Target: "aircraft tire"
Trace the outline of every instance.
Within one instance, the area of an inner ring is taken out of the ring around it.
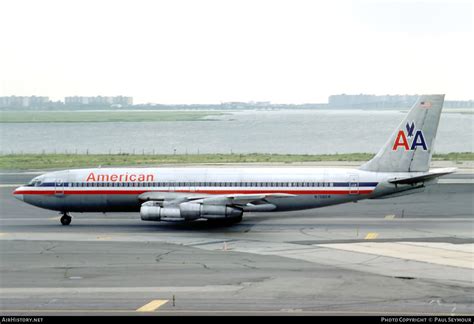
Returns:
[[[72,217],[67,215],[63,215],[60,219],[62,225],[65,226],[69,225],[71,223]]]

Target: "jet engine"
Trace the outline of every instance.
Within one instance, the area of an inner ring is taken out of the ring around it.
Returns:
[[[149,201],[142,204],[140,211],[141,219],[145,221],[184,221],[195,220],[199,218],[212,219],[225,219],[238,218],[242,216],[243,212],[242,210],[237,208],[223,205],[212,205],[188,202],[170,206],[161,206],[159,202],[153,201]]]

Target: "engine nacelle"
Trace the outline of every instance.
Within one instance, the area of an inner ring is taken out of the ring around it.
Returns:
[[[243,212],[241,209],[236,208],[223,205],[210,205],[187,202],[188,203],[182,203],[177,206],[167,206],[161,207],[159,202],[153,201],[149,201],[142,204],[140,211],[141,219],[145,221],[182,221],[195,220],[199,218],[214,219],[237,218],[242,216]]]
[[[180,211],[178,207],[161,207],[159,203],[154,201],[150,201],[142,204],[140,210],[140,215],[142,220],[147,221],[158,221],[162,220],[177,221],[184,221],[185,219],[181,217]]]
[[[212,205],[192,203],[188,202],[189,203],[183,203],[179,205],[181,212],[182,217],[189,219],[205,218],[207,219],[234,218],[242,216],[243,212],[241,209],[236,208],[223,205]]]

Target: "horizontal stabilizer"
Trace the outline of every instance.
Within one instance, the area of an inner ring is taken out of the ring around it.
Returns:
[[[428,181],[434,179],[438,177],[452,173],[456,171],[456,168],[445,168],[441,169],[434,169],[427,173],[422,175],[410,177],[396,178],[394,178],[387,181],[393,184],[413,184]]]

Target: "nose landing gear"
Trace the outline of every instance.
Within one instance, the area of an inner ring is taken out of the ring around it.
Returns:
[[[60,219],[61,224],[65,226],[70,224],[72,219],[72,217],[67,213],[63,213],[63,215]]]

